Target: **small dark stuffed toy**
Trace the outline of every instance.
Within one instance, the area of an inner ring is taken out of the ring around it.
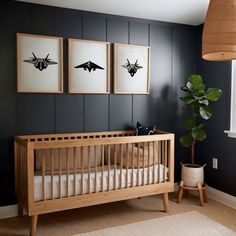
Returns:
[[[149,135],[153,133],[154,133],[155,129],[155,125],[147,127],[143,126],[141,123],[137,122],[136,130],[136,134],[139,135]]]

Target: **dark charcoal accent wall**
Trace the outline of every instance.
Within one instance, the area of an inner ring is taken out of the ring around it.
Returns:
[[[183,115],[183,110],[178,101],[180,84],[181,86],[189,74],[196,73],[196,27],[124,17],[102,14],[38,5],[10,1],[9,3],[1,5],[0,14],[1,33],[0,42],[0,106],[1,110],[0,121],[0,187],[1,191],[0,198],[0,205],[15,204],[14,180],[13,136],[23,134],[54,133],[114,130],[133,128],[138,120],[148,126],[155,123],[158,129],[176,132],[178,140],[180,127],[180,119]],[[67,93],[67,75],[68,71],[67,64],[67,41],[69,37],[114,42],[147,45],[151,45],[151,95],[71,95]],[[65,94],[16,94],[16,32],[21,32],[64,37],[64,76]],[[186,154],[184,149],[176,141],[176,180],[178,180],[180,168],[179,161],[185,159]]]
[[[207,165],[205,169],[206,181],[208,185],[227,193],[236,196],[236,170],[235,172],[236,160],[235,156],[236,150],[236,140],[227,136],[224,132],[224,130],[230,130],[230,111],[231,77],[231,62],[210,62],[201,59],[201,46],[202,26],[198,26],[198,41],[199,51],[198,49],[197,71],[204,76],[207,86],[218,87],[223,90],[223,95],[220,101],[213,104],[214,112],[213,116],[207,125],[206,129],[208,137],[206,141],[199,145],[200,149],[198,154],[198,158],[201,163],[206,163]],[[212,158],[214,157],[218,158],[218,169],[216,170],[212,168]]]

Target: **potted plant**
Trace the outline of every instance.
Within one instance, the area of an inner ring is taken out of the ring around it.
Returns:
[[[204,129],[207,121],[211,118],[213,113],[213,109],[210,105],[210,103],[219,100],[222,94],[222,90],[218,88],[206,88],[201,75],[191,75],[188,79],[186,85],[180,88],[188,95],[179,98],[185,104],[191,108],[191,116],[184,120],[184,127],[188,133],[185,135],[180,137],[180,142],[183,146],[187,148],[191,148],[191,163],[186,164],[182,164],[181,178],[183,181],[185,186],[196,187],[200,182],[201,186],[204,182],[204,166],[198,165],[195,162],[195,148],[198,141],[201,142],[206,139],[207,135]]]

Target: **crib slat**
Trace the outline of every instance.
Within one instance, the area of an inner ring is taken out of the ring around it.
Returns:
[[[123,146],[124,145],[120,144],[120,190],[122,187],[122,181],[123,171],[122,173],[123,169]]]
[[[161,148],[162,150],[161,141],[158,141],[158,183],[160,183],[160,174],[161,160],[161,155],[162,151]]]
[[[80,155],[81,159],[81,194],[83,194],[83,180],[84,166],[84,161],[83,150],[83,146],[80,147],[80,153],[81,151]]]
[[[104,190],[104,145],[101,146],[102,158],[102,170],[101,183],[102,193]]]
[[[88,161],[88,193],[90,193],[90,165],[91,153],[90,148],[91,150],[91,146],[86,147],[88,148],[88,155],[87,153],[88,157],[87,155]]]
[[[138,143],[137,159],[137,186],[139,186],[139,168],[140,154],[140,143]]]
[[[117,155],[117,144],[115,144],[114,147],[114,190],[116,190],[116,169]]]
[[[155,145],[155,141],[152,142],[153,148],[153,181],[152,182],[154,185],[155,181],[155,173],[156,167],[155,169],[156,166],[156,162],[155,161],[156,157],[155,148],[156,143]]]
[[[45,202],[45,152],[47,151],[43,150],[42,151],[42,157],[41,155],[42,161],[42,198]]]
[[[108,191],[110,191],[110,145],[108,145],[107,152],[108,152],[107,157],[108,155]]]
[[[73,150],[73,163],[74,171],[73,169],[74,175],[74,196],[76,196],[76,191],[77,193],[76,188],[76,179],[77,165],[76,151],[76,147],[74,147]]]
[[[165,146],[164,151],[165,152],[164,159],[164,170],[163,177],[163,181],[166,182],[166,173],[167,159],[167,142],[165,139],[164,144],[164,148]]]
[[[66,148],[66,187],[67,197],[69,197],[69,155],[68,157],[69,152],[69,148]]]
[[[61,195],[61,168],[62,164],[61,155],[61,149],[59,149],[58,157],[59,157],[58,167],[59,171],[59,198],[63,197]]]
[[[126,188],[128,188],[128,174],[129,160],[129,144],[126,144]]]
[[[95,175],[94,188],[95,194],[97,191],[97,146],[94,146],[94,159],[95,171]]]
[[[142,184],[144,187],[144,172],[145,158],[145,142],[143,142],[143,157],[142,162],[143,160],[142,165],[143,170],[142,173]]]
[[[51,199],[54,199],[54,184],[53,180],[54,172],[54,160],[53,151],[54,150],[50,149],[50,160],[51,174]]]
[[[148,183],[149,186],[150,183],[150,148],[151,150],[150,146],[150,142],[148,142],[148,181],[147,179]]]
[[[134,145],[136,144],[132,143],[132,157],[131,164],[132,170],[131,183],[132,188],[134,185]]]

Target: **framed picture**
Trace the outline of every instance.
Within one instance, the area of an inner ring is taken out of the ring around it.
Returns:
[[[69,65],[68,69],[69,73],[69,93],[95,94],[106,94],[110,93],[110,42],[104,42],[92,41],[77,39],[68,39],[69,61]]]
[[[17,33],[17,92],[22,93],[63,93],[63,38],[29,34]]]
[[[133,45],[121,44],[114,44],[114,94],[149,94],[150,80],[150,47],[146,46]]]

